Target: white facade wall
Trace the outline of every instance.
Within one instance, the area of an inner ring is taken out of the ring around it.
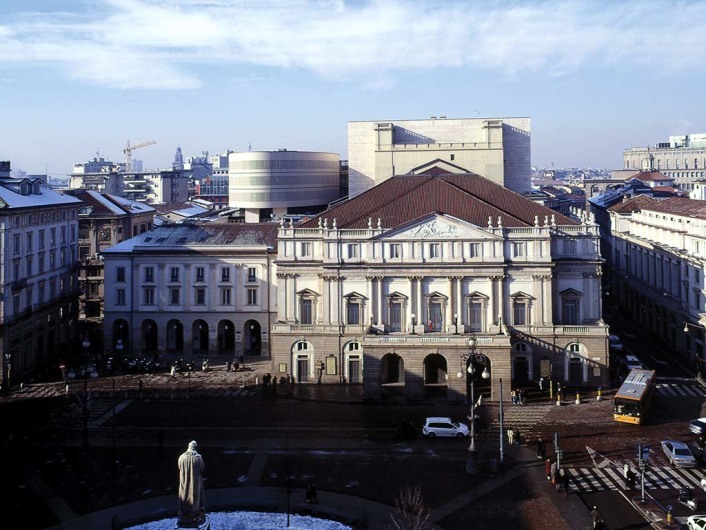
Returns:
[[[392,176],[404,174],[417,167],[438,159],[443,160],[483,176],[519,193],[530,191],[530,118],[503,118],[499,119],[443,119],[360,122],[348,122],[349,196],[355,196]]]

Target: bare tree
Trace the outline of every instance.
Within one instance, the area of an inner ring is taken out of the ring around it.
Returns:
[[[423,530],[429,528],[427,521],[430,515],[430,510],[425,504],[422,495],[421,490],[419,486],[406,486],[399,494],[395,500],[395,507],[391,514],[392,524],[395,529],[400,530]]]

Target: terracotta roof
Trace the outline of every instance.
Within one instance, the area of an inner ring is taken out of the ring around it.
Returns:
[[[664,213],[669,213],[677,215],[701,218],[706,220],[706,201],[702,200],[692,199],[684,197],[671,197],[660,201],[656,201],[643,209]]]
[[[638,179],[644,182],[652,181],[673,180],[672,178],[665,175],[657,171],[642,171],[629,177],[633,179]]]
[[[637,212],[657,201],[649,196],[642,194],[618,203],[608,208],[609,211],[619,213],[626,213]]]
[[[432,213],[447,214],[481,227],[487,227],[489,216],[496,227],[498,218],[502,217],[502,225],[506,227],[518,227],[533,226],[535,215],[543,225],[545,216],[550,219],[553,215],[557,225],[576,225],[580,223],[524,197],[488,179],[472,173],[439,175],[429,174],[395,176],[360,194],[327,210],[299,226],[309,228],[318,226],[318,219],[329,219],[329,227],[335,217],[338,228],[366,228],[370,217],[375,227],[379,218],[383,228],[392,228]]]

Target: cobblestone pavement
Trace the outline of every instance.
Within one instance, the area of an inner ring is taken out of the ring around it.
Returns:
[[[701,415],[698,387],[682,382],[662,386],[664,414],[654,424],[639,427],[613,423],[609,392],[598,401],[595,394],[580,396],[580,403],[564,400],[561,407],[544,395],[526,405],[506,405],[503,410],[503,427],[519,431],[522,446],[504,444],[505,463],[498,476],[507,476],[517,464],[524,469],[508,482],[493,482],[489,466],[490,458],[499,459],[499,407],[492,403],[479,407],[484,426],[478,439],[485,470],[475,478],[464,473],[465,447],[422,440],[390,445],[394,425],[372,429],[372,441],[350,427],[345,449],[322,447],[315,431],[293,433],[284,450],[273,447],[282,441],[258,437],[267,435],[267,427],[246,431],[242,426],[223,423],[208,428],[214,443],[208,461],[218,462],[209,477],[208,488],[243,488],[263,454],[251,448],[260,446],[267,449],[257,486],[281,491],[284,471],[296,451],[295,486],[303,488],[315,473],[321,490],[376,500],[391,508],[403,484],[414,484],[419,478],[438,528],[468,528],[468,520],[476,521],[475,528],[583,528],[588,511],[576,495],[557,497],[547,483],[542,463],[534,457],[534,441],[540,436],[546,443],[548,456],[553,457],[552,433],[559,432],[565,467],[572,476],[575,489],[582,492],[619,489],[618,465],[635,461],[635,442],[657,446],[663,436],[685,438],[688,419]],[[264,405],[260,389],[252,385],[261,379],[265,365],[251,364],[252,371],[233,373],[214,363],[213,370],[170,378],[169,374],[132,374],[120,378],[88,380],[90,450],[80,450],[83,418],[83,379],[72,383],[67,391],[63,384],[35,385],[16,390],[10,399],[19,403],[33,393],[70,401],[74,415],[45,418],[55,428],[45,442],[28,447],[15,437],[4,444],[37,466],[18,465],[18,484],[26,496],[17,503],[29,503],[41,529],[60,518],[160,495],[175,495],[173,465],[187,431],[169,430],[163,449],[156,448],[155,425],[140,425],[127,419],[139,401],[144,408],[159,403],[171,403],[175,422],[179,411],[199,402],[205,404],[204,414],[221,402],[236,406]],[[361,401],[361,395],[352,387],[320,387],[313,384],[278,389],[284,403],[318,403],[312,410],[323,414],[326,403]],[[655,488],[674,488],[681,484],[695,484],[700,472],[669,469],[656,453],[655,466],[647,476],[648,483]],[[466,411],[464,406],[435,403],[403,408],[418,423],[433,410],[464,418]],[[113,407],[121,420],[115,448],[111,446]],[[249,441],[234,447],[226,441],[235,428],[239,439]],[[289,425],[285,417],[269,426]],[[657,518],[660,506],[653,506]]]

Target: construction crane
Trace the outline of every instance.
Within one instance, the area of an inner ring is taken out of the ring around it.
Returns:
[[[152,140],[134,145],[131,146],[129,140],[127,140],[127,146],[122,150],[126,157],[126,163],[125,172],[127,173],[132,172],[132,151],[144,147],[158,143],[154,140]]]

